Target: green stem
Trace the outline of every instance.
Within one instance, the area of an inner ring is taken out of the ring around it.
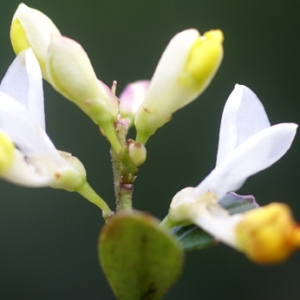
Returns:
[[[132,202],[133,182],[135,177],[128,169],[126,162],[123,157],[119,155],[112,146],[111,153],[114,182],[114,188],[116,200],[116,211],[128,211],[132,210]],[[123,123],[119,122],[116,125],[116,129],[118,140],[121,146],[125,147],[127,128]]]
[[[143,131],[137,131],[136,140],[137,143],[142,143],[140,144],[146,145],[146,143],[150,137],[150,136],[149,132]]]
[[[159,227],[160,227],[166,230],[167,231],[168,231],[174,227],[177,226],[176,222],[170,220],[169,216],[167,215],[161,222],[159,225]]]
[[[89,184],[85,181],[80,187],[76,189],[76,193],[77,192],[83,196],[84,198],[93,203],[100,208],[103,212],[103,216],[106,221],[112,214],[113,214],[106,202],[95,192]]]
[[[118,138],[117,134],[115,130],[114,125],[111,121],[110,123],[109,123],[105,125],[101,125],[101,128],[105,134],[115,152],[118,153],[121,151],[122,147],[122,146]]]

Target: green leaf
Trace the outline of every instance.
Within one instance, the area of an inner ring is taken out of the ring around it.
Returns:
[[[159,227],[159,221],[155,218],[148,214],[135,211],[131,213],[124,213],[114,216],[103,229],[100,236],[98,251],[101,264],[111,286],[116,296],[120,300],[159,300],[163,296],[176,280],[181,271],[183,262],[183,253],[177,241],[169,234]]]
[[[217,244],[214,238],[196,225],[190,225],[186,226],[179,226],[172,228],[171,232],[175,234],[182,246],[185,251],[190,251],[212,246]],[[254,197],[249,195],[250,196],[243,196],[232,192],[226,194],[219,202],[220,205],[227,210],[228,210],[231,215],[244,212],[251,209],[259,207]]]
[[[179,242],[181,242],[182,246],[185,251],[189,251],[198,249],[202,249],[211,246],[216,245],[216,242],[217,243],[213,237],[204,231],[200,228],[194,225],[190,225],[188,226],[179,226],[172,228],[171,232],[175,234],[178,238]]]

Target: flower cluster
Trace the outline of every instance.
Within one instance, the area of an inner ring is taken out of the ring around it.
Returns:
[[[11,42],[17,56],[9,68],[0,85],[0,176],[16,184],[32,187],[48,186],[77,192],[100,207],[107,218],[112,214],[106,203],[87,183],[85,168],[77,158],[68,153],[57,150],[45,131],[44,101],[42,83],[43,77],[60,93],[79,107],[98,126],[111,144],[117,210],[131,210],[132,186],[138,169],[146,159],[146,142],[158,129],[169,121],[175,112],[194,101],[208,86],[217,72],[223,57],[223,33],[219,30],[210,30],[202,35],[195,29],[188,29],[178,33],[170,41],[160,59],[151,80],[142,80],[128,84],[118,99],[115,94],[116,82],[110,88],[97,77],[87,54],[79,43],[62,35],[52,21],[39,11],[20,4],[13,18],[11,28]],[[281,158],[290,148],[296,133],[297,125],[293,123],[282,123],[271,126],[263,106],[255,94],[247,86],[236,85],[224,107],[220,129],[216,165],[209,175],[196,187],[188,187],[178,192],[173,198],[168,215],[160,225],[169,229],[175,226],[195,224],[217,239],[244,253],[255,262],[266,264],[280,262],[289,256],[291,252],[300,246],[300,228],[292,218],[291,212],[286,205],[276,203],[231,215],[221,204],[227,193],[235,191],[241,187],[248,177],[269,167]],[[126,140],[127,129],[135,126],[137,135],[135,140]]]

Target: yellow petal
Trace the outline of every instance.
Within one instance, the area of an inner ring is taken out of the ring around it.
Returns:
[[[40,65],[43,75],[43,77],[47,80],[45,69],[45,63],[48,47],[50,43],[50,37],[52,33],[57,35],[61,34],[51,19],[41,12],[35,9],[31,8],[27,6],[22,2],[18,7],[13,17],[10,33],[11,41],[14,50],[16,54],[31,47]]]
[[[198,37],[192,46],[189,56],[186,63],[184,71],[182,75],[179,79],[181,83],[189,85],[196,90],[201,91],[206,88],[211,81],[215,74],[221,62],[223,55],[223,48],[222,46],[223,38],[224,40],[222,31],[218,30],[211,30]]]
[[[273,203],[263,207],[246,212],[241,222],[239,222],[236,228],[237,240],[239,249],[244,252],[252,260],[261,264],[269,264],[278,263],[284,260],[296,249],[300,246],[300,228],[293,219],[291,210],[287,205],[279,203]]]
[[[28,40],[25,32],[23,27],[20,22],[19,19],[14,19],[11,26],[11,40],[14,52],[16,53],[16,55],[20,53],[20,52],[29,48],[30,48],[30,44]]]
[[[13,143],[10,139],[4,132],[0,132],[0,175],[6,171],[12,165],[14,157],[14,151],[15,147]]]

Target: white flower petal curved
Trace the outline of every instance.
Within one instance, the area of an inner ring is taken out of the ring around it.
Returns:
[[[219,141],[216,166],[223,161],[235,148],[254,134],[270,126],[270,123],[264,108],[262,104],[255,94],[250,89],[245,86],[236,84],[225,105],[222,116],[219,137]]]
[[[25,107],[17,101],[6,94],[0,92],[0,128],[9,135],[18,148],[19,147],[25,155],[37,154],[41,154],[46,155],[53,157],[58,164],[63,164],[63,160],[58,153],[57,150],[48,136],[32,119]]]
[[[295,136],[298,125],[293,123],[282,123],[267,128],[252,136],[241,144],[233,151],[196,187],[190,195],[196,199],[203,195],[208,191],[212,191],[217,194],[218,199],[222,198],[228,191],[235,191],[242,186],[242,185],[247,178],[269,167],[282,157],[290,147]]]
[[[46,174],[41,174],[40,171],[36,169],[33,165],[26,161],[27,158],[17,149],[15,149],[14,158],[13,163],[10,168],[1,174],[2,178],[12,183],[23,186],[30,187],[44,187],[48,186],[52,183],[53,179],[53,175],[50,171]]]
[[[145,99],[143,103],[143,106],[152,112],[156,111],[156,107],[165,99],[173,99],[173,101],[165,101],[164,105],[167,111],[167,117],[178,108],[178,102],[174,99],[180,99],[180,101],[186,100],[186,95],[178,95],[179,88],[178,87],[178,76],[183,70],[192,45],[199,36],[199,32],[195,29],[187,29],[175,35],[167,46],[160,59],[153,76]],[[195,95],[191,96],[191,98],[195,97],[199,93],[195,92]],[[174,95],[169,95],[169,93],[174,93]],[[183,94],[185,91],[183,88]]]
[[[0,91],[12,97],[24,106],[28,111],[30,115],[39,126],[45,131],[44,99],[43,94],[42,77],[39,65],[35,57],[31,48],[20,52],[7,71],[0,85]]]

